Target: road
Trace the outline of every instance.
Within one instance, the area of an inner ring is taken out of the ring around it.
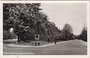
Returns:
[[[62,43],[55,44],[51,46],[45,47],[22,47],[24,48],[20,47],[21,48],[13,47],[8,47],[5,45],[4,44],[3,51],[5,56],[5,54],[9,54],[12,55],[10,54],[15,55],[86,55],[87,53],[87,46],[83,44],[81,40],[69,40],[71,41],[67,41]]]

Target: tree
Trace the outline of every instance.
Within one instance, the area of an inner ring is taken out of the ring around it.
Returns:
[[[73,31],[72,27],[68,24],[65,24],[63,29],[61,31],[60,38],[63,40],[68,40],[73,39],[73,35],[74,36],[72,32],[73,32]]]
[[[79,37],[80,39],[87,42],[87,29],[88,28],[84,27]]]
[[[48,21],[48,16],[44,13],[39,10],[42,10],[40,7],[41,4],[40,3],[36,3],[24,4],[16,3],[18,4],[11,4],[13,3],[6,4],[6,2],[3,6],[3,11],[4,9],[3,14],[4,21],[3,22],[4,24],[3,29],[8,30],[11,28],[12,28],[14,29],[14,33],[18,36],[18,42],[21,41],[25,41],[26,42],[28,40],[34,40],[35,33],[36,35],[37,33],[41,35],[40,36],[44,35],[45,36],[46,35],[47,36],[49,31],[50,32],[51,32],[55,35],[53,31],[54,28],[57,29],[56,26],[53,25]],[[52,26],[52,29],[48,29],[51,27]],[[55,32],[57,32],[56,30]]]
[[[65,23],[63,30],[64,31],[72,33],[73,31],[72,27],[70,26],[72,25],[66,24]]]

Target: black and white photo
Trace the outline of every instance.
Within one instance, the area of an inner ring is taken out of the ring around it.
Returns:
[[[3,3],[3,55],[87,55],[87,50],[88,34],[87,15],[88,17],[87,8],[87,3],[41,3],[37,2],[39,3]]]

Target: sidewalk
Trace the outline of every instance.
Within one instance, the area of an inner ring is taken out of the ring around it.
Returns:
[[[25,45],[21,45],[11,44],[5,45],[8,47],[14,47],[18,48],[23,47],[47,47],[59,44],[62,43],[66,42],[64,41],[62,42],[58,42],[55,44],[54,42],[52,43],[43,45],[37,46]]]
[[[18,48],[23,47],[46,47],[53,46],[58,44],[68,42],[66,41],[61,41],[63,42],[58,42],[55,44],[54,42],[49,44],[42,45],[38,46],[26,45],[21,45],[11,44],[5,45],[8,47],[14,47]],[[76,41],[80,41],[81,42],[86,46],[87,46],[87,43],[80,40],[76,40]],[[71,41],[72,41],[72,40],[71,39]]]

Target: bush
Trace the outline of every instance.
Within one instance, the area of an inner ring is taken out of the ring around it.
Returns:
[[[5,30],[3,32],[3,37],[4,41],[6,39],[16,39],[17,37],[15,34]]]

